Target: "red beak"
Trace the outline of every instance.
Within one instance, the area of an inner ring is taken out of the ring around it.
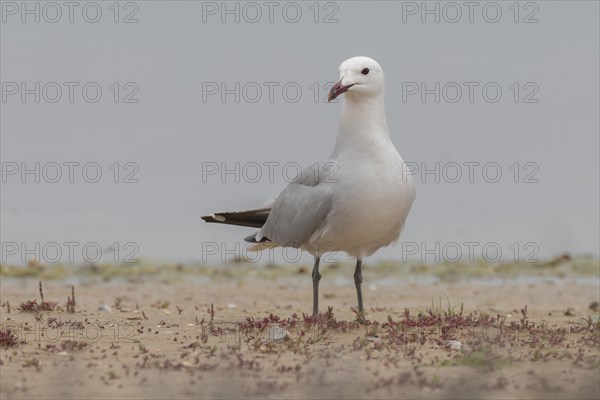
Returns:
[[[341,94],[349,90],[354,84],[346,85],[348,86],[343,86],[341,80],[334,84],[334,85],[329,92],[328,96],[328,100],[329,102],[334,99],[338,97]]]

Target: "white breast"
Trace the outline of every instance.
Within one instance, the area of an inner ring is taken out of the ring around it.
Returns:
[[[333,185],[343,185],[343,190],[335,190],[332,211],[327,217],[324,229],[315,232],[310,241],[320,249],[343,251],[352,256],[363,258],[369,256],[381,247],[389,245],[397,240],[401,232],[415,197],[415,189],[412,177],[407,171],[403,161],[394,148],[387,147],[381,157],[363,158],[358,164],[353,156],[351,164],[344,156],[339,158],[338,182],[327,183]]]

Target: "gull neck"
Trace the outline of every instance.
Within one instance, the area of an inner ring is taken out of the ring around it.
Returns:
[[[332,156],[335,157],[342,153],[349,148],[366,151],[376,143],[389,142],[389,131],[385,116],[384,98],[383,93],[378,96],[366,98],[357,98],[351,95],[346,97],[343,102],[338,132],[336,142]]]

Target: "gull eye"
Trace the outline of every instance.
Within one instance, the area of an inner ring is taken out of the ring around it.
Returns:
[[[363,75],[367,75],[370,71],[368,68],[364,68],[361,72]]]

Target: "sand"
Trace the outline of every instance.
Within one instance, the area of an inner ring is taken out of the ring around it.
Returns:
[[[315,319],[307,315],[311,309],[311,283],[307,269],[294,267],[293,273],[271,275],[247,273],[219,275],[190,274],[179,265],[167,276],[138,275],[133,279],[96,279],[87,277],[43,279],[44,301],[59,303],[55,311],[18,311],[19,304],[31,300],[41,303],[38,287],[39,276],[19,278],[3,274],[0,293],[2,332],[11,331],[17,343],[0,348],[0,392],[2,399],[57,398],[132,398],[420,398],[424,399],[453,398],[525,398],[598,399],[600,395],[600,335],[599,310],[589,306],[600,298],[600,284],[595,273],[585,276],[571,274],[510,277],[502,280],[426,278],[405,281],[385,279],[385,267],[378,272],[365,271],[364,293],[367,323],[358,322],[352,309],[356,298],[350,268],[326,267],[321,284],[321,316]],[[74,285],[77,300],[74,312],[66,311],[66,301]]]

